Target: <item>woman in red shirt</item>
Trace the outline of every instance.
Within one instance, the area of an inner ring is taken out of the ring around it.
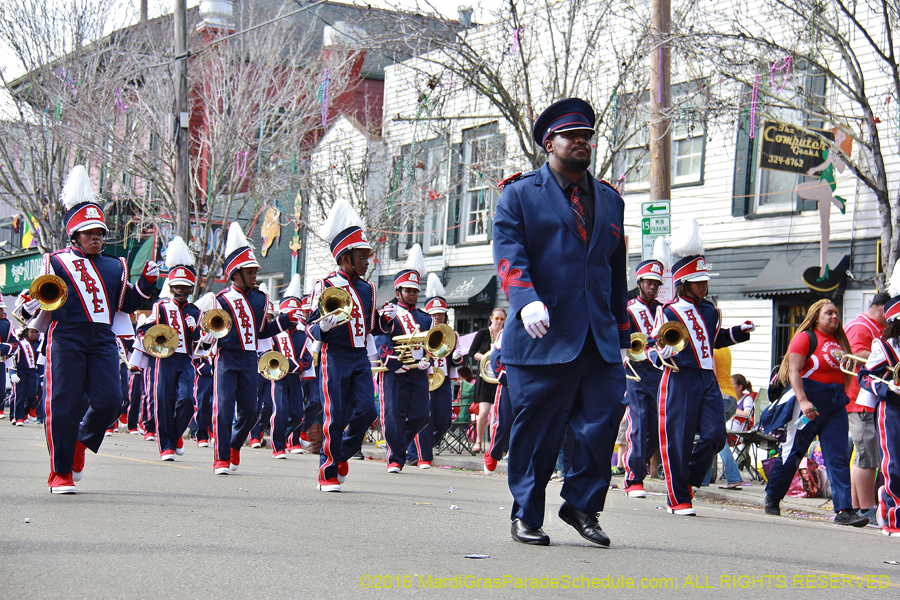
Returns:
[[[846,407],[848,400],[845,389],[850,378],[839,369],[841,354],[850,352],[849,343],[841,325],[838,309],[830,300],[822,299],[813,304],[792,340],[779,370],[779,381],[790,386],[784,393],[783,399],[793,395],[793,414],[788,424],[786,438],[770,475],[766,490],[765,513],[780,516],[780,502],[785,495],[801,460],[805,455],[811,442],[819,436],[832,489],[836,524],[864,527],[870,521],[852,509],[850,485],[848,438],[849,431]],[[802,412],[809,421],[798,428],[796,422]],[[815,334],[815,347],[811,349],[809,331]]]

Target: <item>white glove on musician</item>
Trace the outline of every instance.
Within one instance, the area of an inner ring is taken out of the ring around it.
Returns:
[[[426,370],[431,367],[430,360],[428,357],[422,359],[418,362],[417,367],[420,370]]]
[[[461,359],[462,355],[461,350],[460,352],[459,348],[455,348],[452,354],[452,358],[454,361],[458,361]]]
[[[40,307],[40,302],[36,299],[32,299],[24,304],[24,308],[28,313],[33,315]]]
[[[192,330],[196,329],[196,322],[194,318],[189,315],[185,317],[185,323],[188,328]]]
[[[400,374],[405,373],[409,371],[409,367],[408,366],[404,364],[404,365],[394,371],[396,374]]]
[[[672,346],[664,345],[666,346],[657,346],[656,351],[659,356],[664,359],[668,359],[672,357],[674,353]]]
[[[145,265],[142,273],[145,278],[151,282],[155,282],[159,275],[159,267],[157,263],[153,261],[148,261]]]
[[[19,383],[20,381],[20,379],[18,375],[16,374],[11,374],[10,377],[10,381],[13,383]]]
[[[325,332],[332,330],[338,323],[339,315],[329,315],[319,322],[320,331]]]
[[[211,345],[216,340],[215,336],[211,333],[204,333],[200,339],[201,343],[205,345]]]
[[[750,321],[745,321],[741,326],[741,330],[746,333],[754,332],[755,328],[755,324]]]
[[[623,365],[628,359],[627,352],[628,350],[624,348],[621,348],[620,351],[621,361],[622,359]]]
[[[390,320],[392,320],[396,317],[397,307],[394,303],[385,303],[384,308],[383,306],[382,312],[383,316]]]
[[[526,305],[520,312],[523,323],[527,333],[534,339],[541,338],[546,334],[550,326],[549,313],[545,305],[539,301],[535,301]]]

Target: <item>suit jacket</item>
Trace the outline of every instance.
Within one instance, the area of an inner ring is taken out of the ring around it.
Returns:
[[[546,164],[540,169],[506,185],[501,195],[493,225],[494,259],[502,286],[510,303],[510,318],[505,327],[503,346],[503,360],[508,365],[545,365],[572,362],[582,350],[589,329],[604,360],[611,363],[621,362],[620,349],[630,347],[626,314],[627,289],[626,272],[627,250],[623,233],[624,201],[611,187],[591,177],[594,205],[594,225],[591,238],[586,245],[577,233],[575,218],[566,196]],[[548,307],[551,328],[542,338],[532,339],[525,330],[520,315],[521,308],[534,301],[541,301]]]

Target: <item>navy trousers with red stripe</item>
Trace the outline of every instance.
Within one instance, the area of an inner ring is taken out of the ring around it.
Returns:
[[[690,504],[693,498],[691,486],[700,487],[703,483],[715,456],[723,448],[726,439],[724,407],[719,386],[712,370],[683,367],[676,374],[666,367],[661,380],[659,391],[659,443],[666,480],[668,506]],[[695,434],[698,438],[695,444]]]
[[[892,399],[878,403],[876,421],[882,455],[882,471],[884,478],[884,485],[879,489],[878,498],[879,502],[878,510],[884,524],[883,528],[889,533],[900,533],[900,401]]]
[[[194,380],[194,397],[195,419],[197,426],[197,433],[196,438],[198,442],[203,441],[208,442],[212,425],[212,396],[214,381],[214,377],[210,376],[202,376],[195,373]]]
[[[281,379],[271,382],[273,405],[272,414],[270,420],[270,435],[273,452],[284,452],[290,435],[298,428],[303,418],[303,395],[302,382],[298,374],[289,373]]]
[[[13,385],[13,394],[10,401],[14,407],[14,419],[11,417],[10,421],[17,420],[25,420],[28,416],[29,409],[37,402],[38,382],[38,377],[35,370],[26,368],[21,368],[16,371],[20,381]]]
[[[498,385],[494,403],[492,407],[492,416],[493,420],[490,431],[490,442],[486,454],[498,461],[502,459],[503,453],[509,448],[509,440],[513,419],[512,408],[507,385]]]
[[[127,415],[127,423],[129,431],[136,430],[140,419],[141,403],[141,399],[143,391],[143,375],[142,371],[129,370],[129,378],[128,395],[129,405]]]
[[[258,422],[258,360],[256,352],[251,350],[239,350],[220,348],[215,361],[215,367],[213,399],[213,427],[215,439],[215,460],[230,461],[230,449],[240,450],[250,431]]]
[[[155,434],[156,430],[155,409],[155,401],[152,393],[152,384],[154,376],[154,362],[151,362],[149,366],[143,369],[143,386],[141,402],[141,419],[143,429],[147,432]]]
[[[320,456],[319,480],[324,481],[337,478],[338,464],[347,460],[360,451],[366,432],[378,417],[374,402],[375,392],[371,366],[365,348],[352,348],[341,346],[330,346],[326,344],[321,351],[318,369],[323,411],[323,425],[324,441]]]
[[[109,325],[98,323],[76,322],[53,322],[48,332],[47,355],[47,393],[45,405],[45,428],[52,472],[71,474],[77,440],[96,453],[101,445],[106,430],[120,412],[121,400],[118,364],[119,360],[115,337]]]
[[[382,373],[380,395],[382,430],[387,449],[387,464],[405,465],[408,447],[418,433],[427,425],[430,406],[427,372],[414,367],[410,371],[400,374],[389,372]]]
[[[313,424],[323,424],[323,409],[321,400],[320,385],[318,379],[314,378],[300,380],[303,392],[304,409],[302,422],[295,435],[301,432],[308,432]]]
[[[513,419],[508,460],[508,484],[514,499],[511,516],[532,527],[543,526],[546,486],[554,470],[568,422],[577,437],[571,457],[572,467],[567,473],[560,495],[578,510],[591,514],[603,511],[611,477],[611,455],[624,409],[625,375],[622,363],[605,363],[596,346],[592,335],[588,333],[585,346],[573,361],[563,364],[524,366],[506,365]]]
[[[638,365],[636,369],[641,378],[639,382],[628,379],[626,383],[626,408],[625,417],[627,426],[626,433],[627,449],[624,462],[626,467],[625,480],[626,486],[642,483],[648,473],[648,461],[659,448],[658,404],[657,400],[662,371],[650,366]]]
[[[416,436],[407,449],[407,457],[409,461],[416,462],[421,461],[433,462],[433,449],[435,441],[440,441],[449,429],[452,421],[452,382],[448,377],[437,390],[429,392],[430,406],[428,421],[425,426]]]
[[[157,443],[160,454],[166,450],[175,450],[178,438],[182,437],[194,415],[193,389],[194,369],[190,357],[186,354],[177,352],[166,358],[155,359],[152,394],[155,400],[155,416],[157,428]]]

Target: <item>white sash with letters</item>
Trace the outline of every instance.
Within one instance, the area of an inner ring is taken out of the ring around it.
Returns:
[[[220,296],[229,306],[234,316],[232,325],[239,337],[243,349],[257,352],[257,329],[254,316],[246,296],[232,287]]]
[[[178,335],[179,343],[175,351],[179,353],[187,354],[186,333],[186,327],[180,310],[176,302],[170,300],[166,300],[161,303],[161,309],[165,314],[167,324],[175,330]]]
[[[349,327],[353,348],[361,348],[365,347],[366,329],[366,322],[362,304],[358,294],[348,280],[340,274],[335,274],[326,280],[332,287],[339,287],[348,293],[352,300],[353,305],[350,319],[343,326]]]
[[[650,336],[653,326],[654,316],[646,305],[639,301],[635,301],[627,306],[627,309],[634,319],[642,333]]]
[[[28,368],[35,369],[36,367],[36,358],[34,349],[32,345],[28,340],[23,338],[20,343],[25,364]]]
[[[71,252],[60,252],[57,256],[75,287],[78,295],[87,315],[92,322],[112,324],[112,313],[110,304],[104,284],[91,260],[79,256]]]
[[[697,306],[684,300],[679,300],[669,306],[678,314],[681,321],[687,329],[701,368],[710,370],[714,369],[713,351],[716,332],[709,332]]]
[[[400,324],[404,334],[411,334],[421,330],[410,312],[405,308],[398,304],[395,319],[396,322]],[[424,356],[424,350],[420,347],[412,348],[412,357],[417,360],[421,360]]]

